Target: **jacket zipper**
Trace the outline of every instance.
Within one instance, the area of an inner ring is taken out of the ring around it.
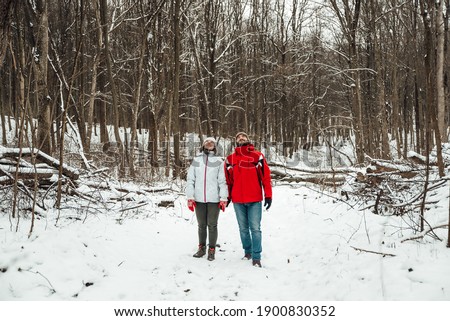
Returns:
[[[204,201],[206,204],[206,184],[207,172],[208,160],[208,156],[210,155],[206,155],[206,161],[204,175]]]

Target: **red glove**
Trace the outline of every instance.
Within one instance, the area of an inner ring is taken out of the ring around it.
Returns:
[[[189,210],[194,211],[196,206],[196,204],[195,200],[191,199],[189,199],[188,202],[188,206]]]
[[[227,205],[227,201],[220,201],[218,205],[219,208],[224,212]]]

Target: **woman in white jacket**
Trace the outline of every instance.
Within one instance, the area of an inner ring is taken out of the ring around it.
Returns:
[[[213,137],[207,137],[202,144],[201,154],[195,157],[188,171],[187,177],[186,196],[188,200],[188,207],[191,211],[195,210],[198,223],[198,235],[199,241],[198,250],[193,256],[198,258],[203,257],[206,253],[206,245],[207,233],[209,236],[209,246],[207,259],[211,261],[215,259],[215,250],[218,234],[217,228],[220,209],[224,211],[227,204],[228,192],[224,171],[223,160],[217,156],[216,141]]]

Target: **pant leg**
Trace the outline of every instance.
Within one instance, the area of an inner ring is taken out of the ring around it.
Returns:
[[[252,252],[252,242],[249,230],[249,224],[248,217],[247,208],[246,204],[242,203],[233,203],[239,228],[240,235],[242,246],[245,252],[245,254],[251,254]]]
[[[252,245],[252,259],[257,260],[261,260],[262,244],[261,219],[262,217],[262,202],[255,202],[253,203],[248,203],[247,206],[249,226],[250,231],[251,235]]]
[[[204,203],[196,202],[196,206],[195,210],[198,224],[198,234],[199,244],[204,245],[206,245],[207,231],[207,203]]]
[[[215,247],[217,242],[218,234],[218,227],[217,229],[220,209],[218,206],[218,203],[207,203],[207,221],[209,240],[209,247]]]

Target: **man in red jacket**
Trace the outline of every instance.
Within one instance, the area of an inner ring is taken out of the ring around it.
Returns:
[[[229,198],[233,203],[239,227],[241,241],[245,253],[244,258],[252,261],[253,266],[261,267],[261,254],[262,250],[261,241],[261,224],[263,192],[265,199],[264,205],[266,209],[270,208],[272,201],[272,192],[270,170],[262,153],[256,150],[250,142],[247,134],[243,132],[239,132],[235,137],[237,146],[234,153],[228,156],[225,161],[225,174],[229,192]]]

